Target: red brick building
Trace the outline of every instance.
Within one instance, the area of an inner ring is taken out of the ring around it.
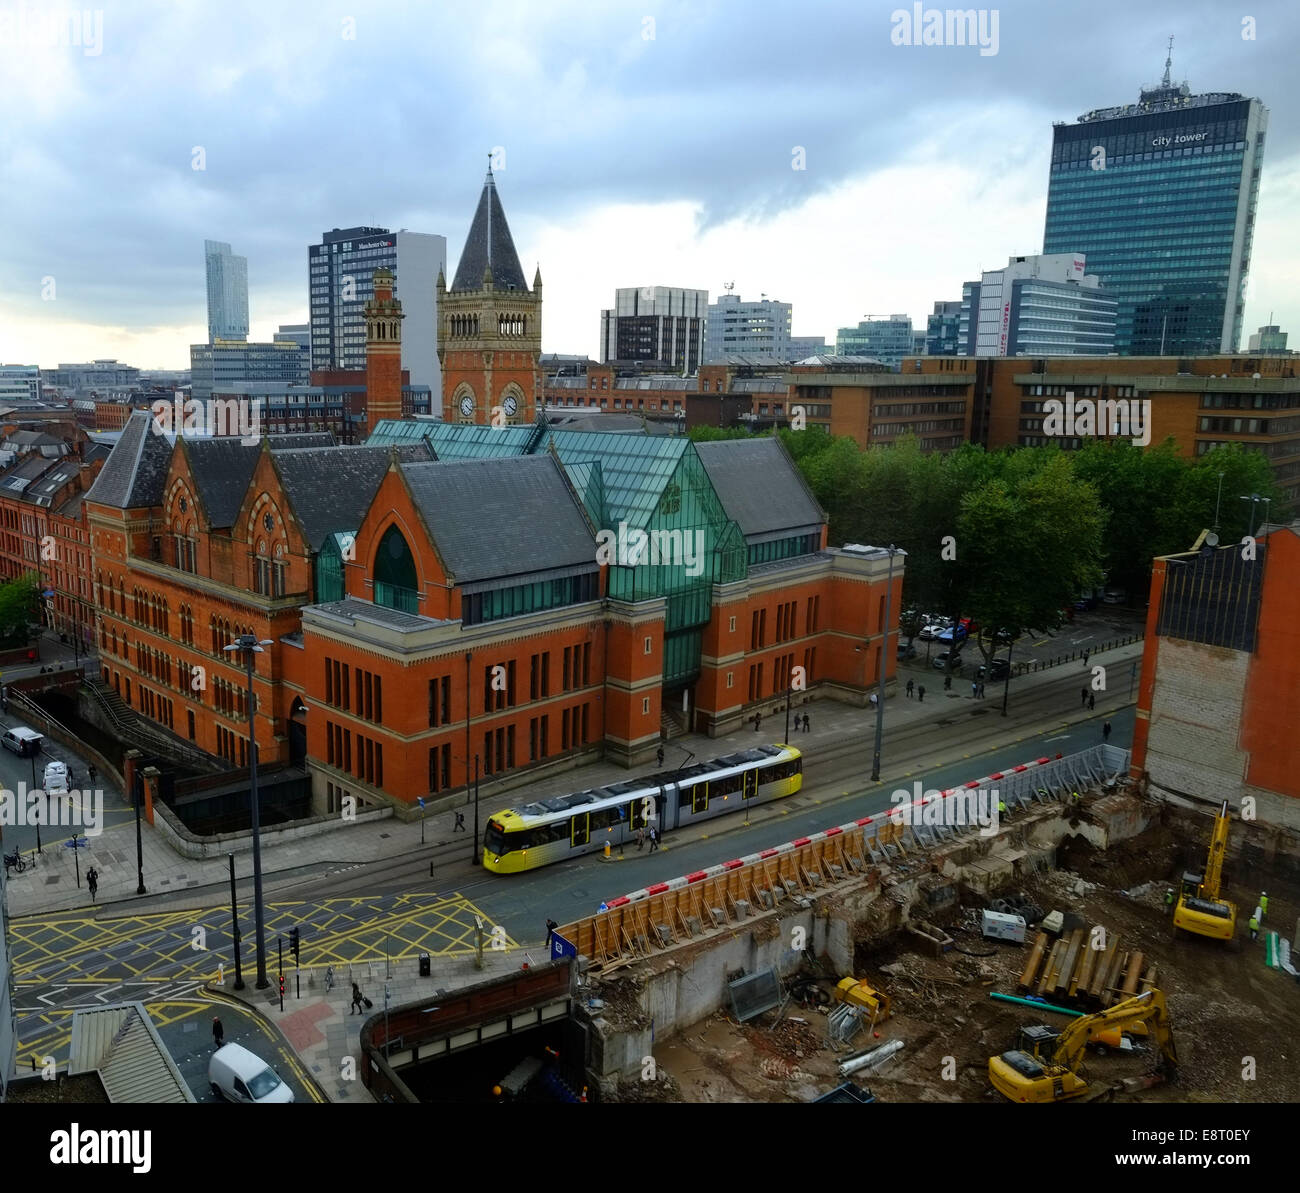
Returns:
[[[1300,622],[1300,523],[1262,529],[1252,552],[1249,544],[1199,545],[1195,551],[1155,559],[1132,756],[1132,775],[1147,774],[1152,786],[1215,804],[1227,797],[1236,808],[1244,796],[1255,797],[1258,820],[1300,829],[1300,654],[1296,647],[1296,627]]]
[[[563,432],[531,421],[539,396],[540,276],[527,290],[490,175],[455,280],[443,299],[439,345],[447,422],[401,420],[401,309],[382,273],[367,311],[368,414],[383,415],[365,447],[340,446],[320,435],[172,440],[145,415],[133,416],[88,498],[102,676],[136,711],[237,766],[246,762],[247,705],[241,661],[222,650],[244,631],[268,643],[255,662],[255,724],[261,760],[306,762],[318,811],[337,811],[344,796],[410,811],[419,797],[463,791],[475,773],[522,782],[538,770],[601,754],[634,766],[653,758],[662,738],[686,726],[715,735],[813,691],[863,702],[884,660],[893,675],[903,560],[892,565],[894,625],[884,626],[889,558],[873,548],[828,549],[824,516],[779,443],[770,439],[696,446],[685,437]]]

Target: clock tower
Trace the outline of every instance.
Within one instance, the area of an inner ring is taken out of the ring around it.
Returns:
[[[394,297],[395,276],[389,269],[380,267],[373,272],[373,298],[365,304],[364,311],[367,338],[366,357],[366,404],[367,434],[373,432],[381,419],[402,419],[401,323],[404,317],[400,301]]]
[[[442,369],[442,416],[444,421],[482,425],[532,424],[543,392],[540,373],[542,282],[538,268],[530,290],[525,280],[490,168],[450,290],[441,272],[437,280],[438,354]]]

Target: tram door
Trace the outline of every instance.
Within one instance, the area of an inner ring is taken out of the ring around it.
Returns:
[[[583,812],[572,815],[571,824],[571,847],[585,846],[589,840],[589,813]]]

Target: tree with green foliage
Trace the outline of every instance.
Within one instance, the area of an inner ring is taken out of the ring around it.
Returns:
[[[1107,516],[1092,485],[1075,476],[1071,462],[1062,452],[1052,452],[1021,460],[1022,452],[1008,457],[1004,475],[982,483],[963,497],[954,532],[956,559],[951,563],[961,594],[961,611],[980,625],[974,638],[987,664],[1000,646],[996,636],[1005,629],[1013,642],[1027,629],[1046,630],[1059,624],[1061,610],[1083,590],[1101,583],[1102,536]]]
[[[29,573],[0,585],[0,644],[10,646],[27,644],[31,639],[33,627],[39,620],[38,578],[35,573]]]

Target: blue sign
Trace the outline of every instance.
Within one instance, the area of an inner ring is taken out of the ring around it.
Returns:
[[[553,932],[551,938],[551,951],[550,956],[553,961],[561,958],[577,955],[576,947],[564,938],[557,932]]]
[[[423,809],[425,806],[425,802],[422,797],[417,797],[417,801],[420,808]]]

